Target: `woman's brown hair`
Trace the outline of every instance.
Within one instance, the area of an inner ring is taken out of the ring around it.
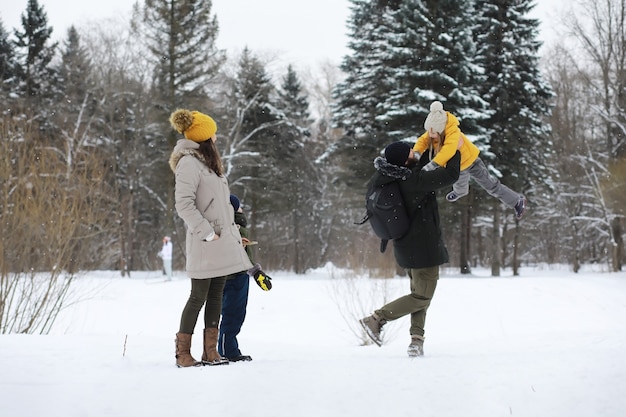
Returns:
[[[209,139],[199,143],[199,151],[204,158],[206,165],[220,177],[224,176],[223,175],[223,168],[220,156],[214,141],[215,140]]]

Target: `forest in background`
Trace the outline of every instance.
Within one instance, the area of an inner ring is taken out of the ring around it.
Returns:
[[[137,4],[129,21],[104,20],[96,26],[71,27],[60,43],[54,43],[45,10],[36,0],[29,0],[20,27],[9,29],[0,24],[0,98],[3,104],[0,122],[0,216],[0,271],[3,278],[41,271],[74,273],[81,270],[115,269],[126,275],[136,270],[161,268],[157,255],[163,234],[173,238],[176,269],[184,269],[184,226],[173,207],[173,175],[167,162],[178,136],[169,125],[168,116],[176,108],[196,109],[213,116],[218,122],[218,144],[232,191],[239,196],[249,220],[252,238],[259,241],[256,257],[267,270],[290,270],[300,273],[327,263],[372,273],[396,269],[391,250],[381,256],[378,242],[368,226],[354,225],[363,216],[365,183],[374,171],[372,161],[389,142],[414,139],[421,134],[430,103],[436,99],[461,120],[461,128],[480,148],[482,158],[503,183],[527,195],[530,209],[521,221],[515,221],[512,211],[474,185],[469,196],[452,205],[440,199],[444,236],[453,265],[468,274],[474,266],[489,266],[496,277],[504,267],[516,271],[526,263],[567,263],[576,271],[584,263],[602,263],[615,272],[622,269],[626,180],[626,24],[626,2],[616,0],[584,1],[585,13],[572,9],[562,32],[563,45],[550,47],[539,57],[538,22],[528,17],[532,1],[454,0],[443,11],[439,1],[397,0],[353,0],[348,28],[351,52],[337,69],[329,65],[307,72],[292,67],[276,68],[271,59],[247,48],[236,57],[214,47],[220,26],[208,0],[148,0]]]

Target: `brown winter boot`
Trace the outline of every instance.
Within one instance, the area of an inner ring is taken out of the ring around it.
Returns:
[[[407,352],[409,357],[420,357],[424,355],[424,351],[423,347],[424,341],[424,337],[417,335],[411,335],[411,342],[408,347]]]
[[[387,321],[374,312],[373,314],[364,318],[359,321],[366,333],[370,338],[376,345],[381,346],[383,342],[381,336],[382,327],[386,324]]]
[[[228,359],[222,356],[218,353],[216,348],[218,336],[218,328],[209,328],[204,330],[204,348],[202,358],[202,363],[205,365],[228,365],[229,363]]]
[[[199,366],[203,364],[197,361],[192,357],[190,352],[192,335],[184,333],[177,333],[175,342],[176,358],[176,367],[184,367]]]

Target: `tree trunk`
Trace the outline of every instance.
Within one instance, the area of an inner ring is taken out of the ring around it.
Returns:
[[[471,205],[470,203],[472,195],[471,193],[463,202],[456,204],[461,204],[461,227],[460,250],[460,274],[471,274],[471,268],[469,260],[470,254],[471,226]]]
[[[501,264],[501,250],[500,227],[500,202],[494,198],[493,209],[493,221],[492,238],[492,242],[493,246],[491,260],[492,258],[491,268],[492,276],[500,276]]]
[[[519,252],[519,245],[520,233],[521,235],[519,224],[519,220],[516,220],[515,225],[515,229],[513,243],[513,251],[512,262],[513,276],[519,276],[519,258],[518,260]]]
[[[580,247],[578,239],[578,230],[575,223],[576,222],[572,222],[572,238],[573,246],[572,251],[573,249],[572,260],[573,272],[578,273],[580,270]]]
[[[623,254],[624,252],[623,229],[621,219],[617,216],[613,221],[611,225],[613,232],[614,241],[612,257],[612,268],[613,272],[620,272],[622,269]]]
[[[300,258],[299,233],[299,218],[297,209],[297,205],[296,208],[292,211],[293,233],[293,243],[294,255],[293,264],[295,274],[300,274],[304,273],[301,263]]]

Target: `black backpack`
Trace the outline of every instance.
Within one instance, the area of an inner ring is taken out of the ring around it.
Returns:
[[[409,230],[412,218],[409,214],[402,195],[398,181],[393,181],[378,185],[370,184],[365,196],[366,214],[364,218],[355,224],[364,224],[368,219],[375,233],[381,240],[380,252],[385,252],[387,244],[389,240],[398,239],[406,235]]]

